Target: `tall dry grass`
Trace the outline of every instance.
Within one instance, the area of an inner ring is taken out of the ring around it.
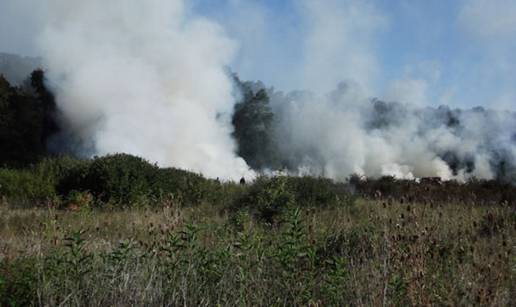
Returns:
[[[206,204],[183,209],[172,204],[157,209],[99,210],[85,209],[75,212],[46,209],[14,209],[4,202],[0,207],[0,305],[83,306],[160,306],[309,305],[313,306],[374,305],[392,306],[467,305],[516,306],[516,211],[508,205],[485,205],[479,206],[451,203],[425,204],[358,200],[354,202],[322,208],[298,208],[292,206],[282,214],[280,221],[271,225],[255,217],[247,207],[235,212]]]

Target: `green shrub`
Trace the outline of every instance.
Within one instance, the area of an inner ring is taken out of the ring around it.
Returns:
[[[235,198],[231,209],[235,211],[244,208],[248,209],[259,219],[271,223],[280,221],[280,217],[284,214],[285,210],[292,206],[301,207],[310,207],[317,208],[340,205],[349,205],[353,203],[355,198],[349,189],[348,185],[341,183],[336,183],[329,179],[310,177],[287,177],[281,176],[271,178],[265,177],[261,177],[255,180],[240,197]]]
[[[74,191],[90,192],[96,199],[105,202],[112,202],[120,204],[131,205],[144,202],[153,204],[170,197],[178,201],[182,204],[196,204],[206,200],[212,200],[219,195],[215,192],[220,191],[220,184],[213,180],[209,180],[198,174],[173,168],[159,168],[141,158],[125,154],[117,154],[93,159],[92,161],[69,162],[65,165],[72,165],[72,168],[65,167],[58,169],[57,173],[64,174],[58,185],[58,190],[61,195],[65,196]]]
[[[42,160],[38,163],[30,168],[32,172],[45,179],[50,184],[57,187],[60,181],[69,176],[71,171],[80,167],[89,165],[90,160],[86,160],[74,158],[69,156],[59,156],[61,157],[46,158]]]
[[[152,187],[154,195],[159,198],[172,195],[179,200],[181,204],[197,204],[210,198],[215,190],[215,183],[205,178],[201,175],[194,173],[174,168],[164,168],[156,170],[155,175],[152,179]]]
[[[181,205],[193,205],[201,203],[222,204],[227,208],[228,204],[238,207],[252,208],[253,214],[271,223],[275,216],[279,216],[287,203],[302,206],[320,207],[340,205],[354,201],[347,184],[336,183],[329,179],[308,177],[295,177],[259,178],[249,186],[228,182],[222,183],[217,180],[206,179],[200,174],[174,168],[159,168],[141,158],[125,154],[115,154],[89,160],[83,160],[64,156],[45,159],[27,169],[22,170],[0,169],[0,196],[28,202],[63,199],[63,205],[83,203],[85,199],[76,199],[79,194],[94,196],[85,203],[111,203],[115,205],[123,204],[128,206],[164,203],[170,199]]]
[[[233,182],[218,183],[216,181],[211,183],[211,191],[207,200],[215,205],[221,205],[225,209],[234,204],[246,194],[248,190],[248,186],[243,185]]]
[[[91,208],[94,203],[94,199],[93,195],[88,192],[71,191],[64,200],[61,205],[61,208],[70,210],[75,211],[83,209],[87,209]]]
[[[152,183],[156,175],[158,168],[141,158],[125,154],[116,154],[98,158],[96,158],[88,164],[80,164],[71,170],[59,184],[59,192],[65,195],[74,190],[79,191],[89,191],[98,199],[105,202],[110,202],[123,203],[129,205],[142,199],[151,196],[152,192]]]
[[[59,197],[58,188],[59,183],[74,169],[82,165],[87,165],[89,162],[85,160],[80,160],[69,157],[59,157],[57,158],[50,158],[44,159],[38,163],[25,169],[14,169],[0,168],[0,195],[12,201],[21,202],[40,202],[50,200],[55,200]]]
[[[6,197],[7,199],[19,201],[43,201],[48,199],[52,199],[56,197],[55,188],[46,178],[36,173],[26,170],[4,169],[0,169],[0,196]]]
[[[299,206],[305,206],[322,207],[338,205],[344,203],[349,204],[353,202],[354,197],[353,197],[348,185],[341,183],[337,183],[330,179],[305,176],[306,177],[287,177],[289,187],[295,196],[295,203]]]
[[[270,224],[280,222],[282,216],[286,211],[290,207],[294,204],[294,194],[289,189],[287,177],[272,177],[274,178],[259,177],[249,189],[247,193],[243,195],[240,199],[236,200],[234,207],[245,208],[249,209],[256,218]]]
[[[33,304],[37,299],[36,288],[37,290],[38,277],[36,267],[36,260],[29,258],[21,258],[11,262],[0,262],[0,306],[28,306]]]

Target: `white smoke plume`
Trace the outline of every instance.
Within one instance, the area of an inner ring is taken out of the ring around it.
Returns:
[[[138,155],[162,166],[172,166],[200,172],[206,176],[233,179],[253,175],[244,160],[234,155],[235,145],[230,136],[232,128],[230,122],[234,104],[231,81],[224,68],[231,63],[237,46],[235,42],[229,39],[222,28],[206,19],[194,15],[185,1],[181,0],[87,0],[48,0],[47,15],[38,41],[50,81],[54,85],[59,106],[70,129],[83,140],[91,142],[95,155],[122,152]]]
[[[259,157],[276,156],[274,163],[265,163],[257,170],[274,169],[282,164],[292,173],[320,175],[343,181],[352,173],[374,177],[388,175],[403,178],[437,176],[447,179],[466,180],[473,177],[486,179],[503,178],[516,182],[516,113],[480,109],[458,110],[445,107],[428,107],[437,102],[454,99],[453,88],[436,91],[435,85],[441,76],[440,64],[431,60],[405,67],[406,73],[391,80],[384,80],[384,89],[378,83],[383,79],[378,35],[389,27],[391,20],[372,0],[299,0],[291,3],[299,22],[284,20],[267,8],[265,2],[250,0],[220,0],[231,10],[211,19],[197,15],[192,7],[196,1],[176,0],[87,0],[20,0],[7,7],[37,7],[38,22],[42,22],[37,54],[42,56],[65,124],[64,130],[91,155],[124,152],[141,156],[162,166],[173,166],[200,172],[207,176],[235,179],[254,176],[243,158],[236,154],[239,145],[232,138],[233,126],[231,122],[235,104],[234,85],[226,70],[229,66],[249,78],[255,72],[290,89],[297,88],[310,91],[285,94],[268,89],[274,121],[272,130],[263,134],[263,121],[256,121],[255,134],[271,136],[274,142],[254,142],[253,150],[264,150]],[[463,2],[458,17],[459,28],[491,47],[491,37],[502,38],[503,44],[514,41],[514,5],[508,6],[505,0]],[[489,75],[505,80],[507,84],[498,104],[514,108],[514,74],[506,48],[498,46],[480,67],[490,71],[493,57],[500,61]],[[506,8],[501,20],[497,18],[499,9],[482,10],[489,2]],[[275,143],[275,151],[260,145]],[[252,84],[255,93],[262,85]],[[386,101],[371,101],[372,96]],[[70,139],[65,139],[65,145],[70,146]],[[296,29],[286,29],[293,23]]]
[[[304,57],[295,79],[301,79],[298,87],[312,92],[294,92],[286,94],[269,89],[270,102],[275,118],[275,142],[278,147],[280,159],[292,173],[320,175],[342,181],[352,174],[376,177],[387,175],[402,178],[438,177],[462,181],[472,178],[490,179],[501,178],[516,182],[516,113],[501,111],[487,111],[483,109],[454,110],[447,107],[431,108],[432,99],[442,100],[445,94],[432,92],[432,86],[440,77],[439,63],[430,61],[407,67],[405,76],[401,79],[391,81],[383,96],[375,84],[381,75],[375,42],[378,33],[389,27],[390,19],[374,6],[375,1],[343,0],[328,0],[312,1],[307,0],[297,2],[306,27],[303,48]],[[371,102],[371,97],[380,97],[387,100]],[[345,81],[332,90],[339,81]],[[509,102],[514,106],[514,99]]]
[[[516,113],[505,111],[489,111],[482,108],[467,110],[451,109],[447,107],[432,108],[370,99],[362,93],[356,85],[342,84],[328,95],[316,95],[305,92],[284,95],[270,90],[271,104],[277,121],[276,136],[281,155],[288,164],[288,168],[295,173],[309,173],[342,180],[353,174],[371,177],[392,176],[402,179],[411,179],[425,177],[440,177],[445,180],[465,181],[472,178],[516,180]]]

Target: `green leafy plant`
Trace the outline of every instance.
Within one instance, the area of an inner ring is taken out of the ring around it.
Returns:
[[[239,199],[238,198],[233,206],[234,210],[238,210],[238,208],[247,208],[257,219],[269,224],[274,224],[282,221],[282,216],[287,210],[293,206],[294,202],[294,196],[288,186],[286,177],[280,177],[268,178],[262,177],[257,179],[255,183],[249,188],[248,192]]]
[[[128,205],[152,194],[151,183],[157,169],[157,167],[140,158],[124,154],[117,154],[94,159],[89,165],[81,165],[71,171],[69,175],[60,182],[60,193],[67,194],[73,190],[80,191],[89,191],[96,197],[103,201],[113,201],[119,203]]]

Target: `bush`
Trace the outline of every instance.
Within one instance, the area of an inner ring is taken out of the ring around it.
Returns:
[[[349,182],[359,194],[367,198],[382,199],[392,201],[426,203],[434,204],[455,202],[456,203],[466,203],[472,205],[508,205],[512,206],[516,205],[516,185],[496,180],[487,180],[471,179],[464,183],[460,183],[453,180],[447,181],[443,181],[433,178],[424,178],[420,181],[396,179],[392,177],[382,177],[377,179],[371,178],[361,178],[354,176],[350,178]]]
[[[105,202],[112,202],[130,204],[152,195],[152,183],[156,175],[158,168],[141,158],[125,154],[115,154],[95,159],[87,164],[79,164],[68,173],[59,184],[59,192],[66,195],[72,191],[89,191],[98,199]]]
[[[115,154],[80,163],[64,163],[75,165],[69,170],[65,167],[64,176],[58,185],[58,191],[64,196],[76,191],[89,192],[98,200],[105,202],[114,202],[119,204],[132,205],[141,201],[155,203],[171,196],[182,204],[196,204],[209,199],[214,195],[219,185],[214,181],[206,179],[198,174],[173,168],[159,168],[143,159],[138,157],[125,154]]]
[[[66,209],[72,211],[77,211],[83,209],[87,209],[91,208],[94,202],[93,196],[88,192],[71,191],[64,200],[61,204],[61,209]]]
[[[272,178],[264,177],[260,177],[249,187],[245,193],[234,201],[232,206],[232,210],[238,210],[244,208],[249,209],[255,217],[269,223],[273,223],[281,221],[280,217],[284,214],[286,209],[293,206],[318,208],[330,206],[345,205],[349,205],[353,203],[355,198],[350,191],[349,185],[342,183],[336,183],[330,179],[309,177],[287,177],[281,176]]]
[[[55,198],[56,197],[55,186],[50,183],[48,179],[36,173],[26,170],[4,169],[0,169],[0,195],[11,200],[21,201],[25,200],[32,201],[42,201]]]
[[[58,157],[46,158],[30,168],[32,172],[45,179],[52,185],[57,187],[60,182],[66,177],[70,175],[71,172],[79,167],[89,165],[91,161],[87,160],[79,159],[68,156],[62,156]]]
[[[65,156],[45,159],[25,170],[0,169],[0,196],[25,201],[39,201],[51,199],[59,199],[65,201],[61,205],[66,207],[70,204],[88,203],[89,204],[110,202],[117,205],[156,204],[171,200],[181,205],[193,205],[201,203],[220,204],[227,206],[252,208],[254,215],[272,223],[273,217],[281,214],[286,203],[304,207],[320,207],[340,205],[350,203],[354,200],[348,184],[336,183],[329,179],[308,177],[293,177],[259,178],[249,186],[230,182],[221,183],[217,180],[206,179],[202,175],[174,168],[160,168],[139,157],[123,154],[116,154],[87,160],[77,159]],[[88,196],[88,201],[76,199],[81,193]]]
[[[255,181],[246,194],[244,194],[241,198],[236,200],[234,207],[245,208],[249,209],[256,218],[267,223],[273,224],[281,221],[281,217],[286,211],[290,207],[294,204],[294,196],[287,183],[288,182],[286,177],[276,177],[272,178],[260,177]]]
[[[352,203],[354,198],[348,185],[341,183],[336,183],[331,179],[311,177],[306,176],[304,177],[287,177],[289,187],[292,191],[295,197],[295,203],[299,206],[309,206],[320,207],[340,205],[344,203],[348,204]]]
[[[85,165],[89,162],[68,157],[60,157],[58,158],[47,158],[34,165],[26,169],[12,169],[4,168],[0,169],[0,195],[12,201],[40,202],[50,200],[56,200],[59,196],[57,189],[59,182],[69,174],[72,169],[76,168],[80,165]]]
[[[47,158],[26,169],[0,169],[0,197],[5,197],[12,200],[32,202],[59,198],[63,200],[62,207],[67,208],[70,203],[74,207],[80,203],[92,204],[97,202],[121,204],[129,205],[155,203],[172,198],[182,204],[192,205],[207,201],[214,203],[224,202],[233,197],[233,184],[222,185],[218,181],[206,179],[202,175],[173,168],[165,168],[161,169],[141,158],[125,154],[115,154],[89,160],[84,160],[66,157]],[[88,195],[88,201],[82,198],[77,195]]]
[[[174,168],[166,168],[156,170],[156,174],[153,178],[152,187],[154,195],[159,199],[163,197],[172,196],[180,201],[181,204],[197,204],[212,197],[212,192],[215,192],[215,182],[209,180],[198,174]]]

